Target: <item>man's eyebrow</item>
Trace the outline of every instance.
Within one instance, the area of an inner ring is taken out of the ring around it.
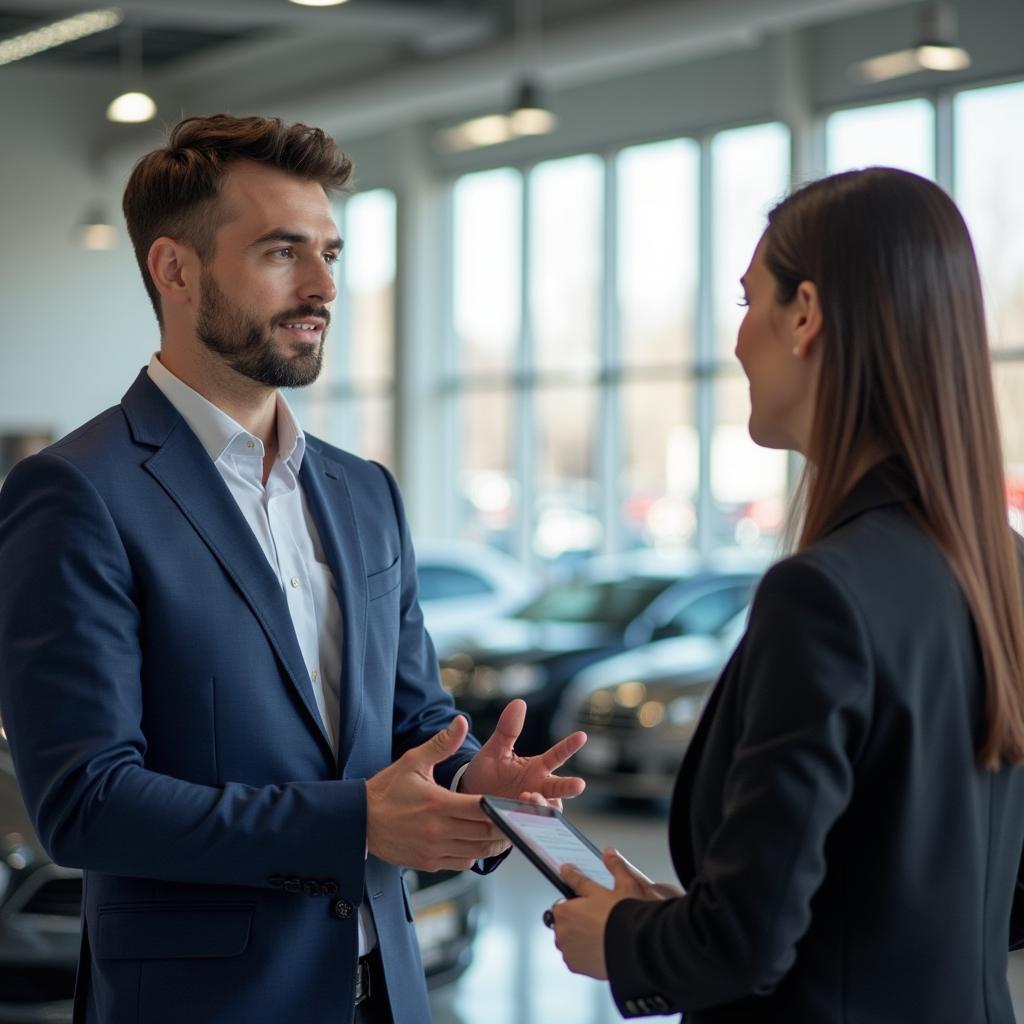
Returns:
[[[310,240],[309,236],[283,228],[274,228],[259,237],[253,243],[253,247],[269,242],[284,242],[290,244],[308,244]],[[338,236],[327,240],[325,244],[326,249],[342,250],[343,242]]]

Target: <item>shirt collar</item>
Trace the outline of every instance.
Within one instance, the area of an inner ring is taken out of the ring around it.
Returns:
[[[147,372],[149,377],[183,418],[214,462],[218,462],[238,437],[258,440],[226,413],[177,377],[160,362],[155,352],[150,360]],[[277,408],[278,460],[289,464],[296,475],[300,469],[305,450],[305,436],[284,396],[279,391],[276,396]]]

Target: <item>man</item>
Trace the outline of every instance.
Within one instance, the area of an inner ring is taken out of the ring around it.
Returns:
[[[435,656],[418,607],[413,553],[396,484],[387,471],[303,434],[277,388],[309,384],[319,373],[335,289],[332,270],[341,250],[327,195],[347,182],[352,165],[320,130],[263,119],[187,118],[173,130],[168,147],[143,157],[128,182],[123,205],[138,260],[161,327],[161,347],[119,404],[12,471],[0,498],[0,705],[23,792],[42,842],[57,862],[85,868],[83,939],[75,1020],[152,1024],[430,1020],[401,866],[462,869],[503,853],[506,844],[478,806],[480,792],[556,800],[579,793],[583,781],[551,775],[586,739],[574,733],[540,758],[518,759],[512,750],[526,706],[514,701],[482,750],[439,684]]]

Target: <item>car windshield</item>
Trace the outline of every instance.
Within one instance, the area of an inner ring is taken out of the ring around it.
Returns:
[[[573,623],[589,623],[623,628],[645,609],[672,581],[667,579],[645,578],[633,578],[624,580],[595,582],[584,581],[558,585],[550,589],[517,613],[517,618],[533,621],[547,621]]]

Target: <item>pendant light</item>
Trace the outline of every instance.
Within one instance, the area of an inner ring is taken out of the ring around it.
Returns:
[[[157,111],[155,101],[146,93],[139,89],[133,90],[129,89],[118,96],[108,104],[106,113],[107,119],[116,123],[134,124],[146,122],[153,119]],[[124,24],[121,31],[120,50],[121,78],[124,83],[131,82],[141,85],[143,69],[142,40],[142,25],[130,27]]]
[[[851,68],[854,78],[873,83],[886,81],[925,70],[944,72],[960,71],[970,66],[971,56],[957,44],[956,12],[946,3],[927,3],[920,9],[918,38],[915,45],[904,49],[890,52],[858,62]]]

